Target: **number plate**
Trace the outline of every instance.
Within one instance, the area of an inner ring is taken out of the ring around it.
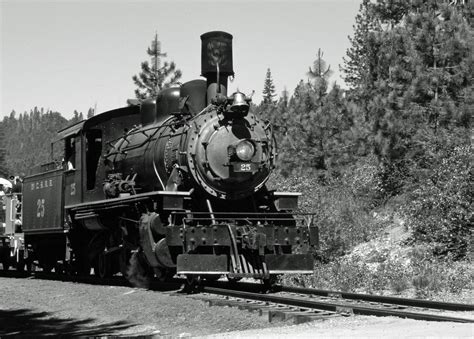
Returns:
[[[256,172],[258,168],[258,165],[254,163],[242,163],[238,162],[240,163],[234,163],[233,166],[233,171],[236,172]]]

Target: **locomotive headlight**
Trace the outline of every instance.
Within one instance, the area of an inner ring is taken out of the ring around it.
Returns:
[[[236,150],[236,154],[239,159],[245,161],[251,160],[255,153],[255,149],[254,144],[247,140],[243,140],[237,145]]]

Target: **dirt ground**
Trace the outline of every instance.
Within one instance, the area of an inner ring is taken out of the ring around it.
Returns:
[[[246,311],[228,307],[209,307],[205,302],[180,294],[175,291],[159,292],[124,287],[100,286],[63,282],[27,279],[0,278],[0,337],[7,335],[66,335],[99,336],[108,335],[131,336],[145,335],[159,338],[178,337],[205,337],[224,338],[245,337],[249,338],[340,337],[474,337],[474,326],[470,324],[436,323],[388,318],[363,317],[337,318],[294,326],[289,322],[269,323],[267,319]]]
[[[391,317],[383,318],[360,316],[361,317],[343,318],[335,318],[324,321],[316,321],[304,324],[270,329],[249,330],[236,332],[222,333],[216,335],[206,336],[206,338],[270,338],[274,339],[281,338],[394,338],[474,338],[474,324],[462,324],[418,321],[412,320],[405,320]]]

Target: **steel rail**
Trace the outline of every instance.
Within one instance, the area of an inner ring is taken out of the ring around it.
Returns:
[[[311,288],[290,287],[288,286],[276,285],[276,291],[314,295],[329,297],[336,297],[346,299],[367,301],[406,306],[437,309],[439,310],[462,311],[474,311],[474,304],[466,304],[447,302],[432,301],[428,300],[414,299],[395,297],[364,294],[352,293],[336,291],[315,289]]]
[[[233,212],[230,211],[226,212],[214,212],[215,215],[237,215],[264,216],[273,216],[277,219],[279,219],[278,217],[284,216],[288,216],[289,214],[288,213],[280,212],[264,212],[266,213],[260,212]],[[185,211],[174,211],[170,213],[173,215],[185,215],[191,213],[191,214],[200,215],[209,215],[209,212],[203,212],[193,211],[189,212]],[[290,215],[295,216],[309,216],[316,215],[316,213],[312,212],[295,212]]]
[[[330,297],[359,301],[374,302],[404,306],[424,308],[429,308],[438,310],[455,311],[474,311],[474,304],[468,304],[425,300],[386,296],[363,294],[345,292],[339,291],[308,288],[296,287],[280,285],[275,285],[271,287],[273,292],[283,292]],[[238,288],[249,292],[260,292],[264,290],[264,285],[257,283],[239,282],[233,284],[232,288]],[[218,282],[206,282],[206,285],[219,288],[227,288],[223,282],[216,281]]]
[[[225,289],[209,287],[206,286],[202,288],[202,292],[220,295],[254,300],[304,308],[315,309],[319,309],[336,312],[349,312],[354,314],[363,315],[386,316],[392,316],[410,319],[430,321],[439,321],[465,323],[474,323],[474,319],[462,318],[438,315],[423,313],[409,312],[397,310],[348,304],[332,302],[326,302],[285,297],[266,294],[247,292]]]

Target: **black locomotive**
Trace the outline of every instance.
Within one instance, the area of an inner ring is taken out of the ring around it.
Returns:
[[[295,213],[299,193],[277,192],[268,189],[265,184],[275,165],[276,151],[271,125],[248,111],[250,100],[240,91],[227,96],[227,78],[234,75],[232,57],[232,34],[216,31],[202,34],[202,74],[206,79],[194,80],[162,90],[158,96],[130,106],[106,112],[59,131],[57,142],[64,143],[64,160],[60,167],[54,162],[42,166],[42,170],[24,179],[23,228],[28,256],[46,270],[67,268],[76,274],[89,274],[92,268],[102,278],[120,272],[126,274],[131,256],[135,255],[150,274],[160,278],[178,274],[211,278],[226,275],[231,279],[253,277],[265,280],[282,273],[313,273],[311,248],[318,244],[318,230],[310,222],[311,218]]]

